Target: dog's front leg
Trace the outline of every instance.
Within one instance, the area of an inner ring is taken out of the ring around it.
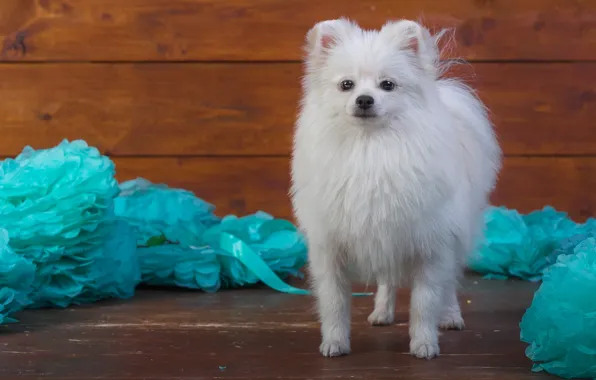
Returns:
[[[350,354],[351,287],[346,267],[337,248],[330,244],[316,244],[310,246],[309,261],[309,267],[318,306],[318,311],[321,324],[322,342],[320,346],[320,352],[327,357],[332,357]]]

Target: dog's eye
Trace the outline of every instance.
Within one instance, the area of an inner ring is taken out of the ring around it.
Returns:
[[[343,91],[348,91],[354,87],[354,82],[350,80],[345,80],[340,83],[340,89]]]
[[[392,91],[394,90],[396,86],[394,82],[387,80],[385,80],[380,83],[379,87],[385,91]]]

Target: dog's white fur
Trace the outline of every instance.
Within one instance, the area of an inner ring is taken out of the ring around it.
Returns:
[[[295,131],[292,164],[292,199],[296,218],[309,243],[309,269],[318,303],[322,335],[321,353],[327,357],[350,353],[350,306],[352,273],[356,273],[363,282],[376,281],[378,285],[374,309],[368,320],[373,326],[393,323],[397,286],[412,286],[410,317],[410,352],[418,358],[431,358],[439,354],[438,327],[461,329],[464,325],[456,293],[458,277],[482,227],[482,216],[501,165],[501,151],[484,106],[467,86],[453,79],[442,79],[437,38],[416,22],[404,20],[387,23],[380,31],[363,30],[348,19],[319,22],[308,32],[306,44],[306,74],[304,78],[302,105]],[[364,119],[356,116],[355,98],[362,94],[374,97],[374,117]],[[398,84],[392,92],[378,88],[381,80],[389,80]],[[350,91],[341,91],[338,84],[347,79],[355,84]]]

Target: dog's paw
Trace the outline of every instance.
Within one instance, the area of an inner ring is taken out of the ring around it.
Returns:
[[[440,349],[439,351],[439,346],[437,342],[422,341],[412,340],[410,343],[410,353],[414,356],[421,359],[431,359],[439,355]]]
[[[394,314],[386,310],[379,310],[375,309],[368,317],[368,321],[370,325],[375,326],[384,326],[391,325],[394,321]]]
[[[463,319],[461,315],[459,314],[455,314],[457,315],[449,315],[444,317],[441,321],[439,325],[440,328],[446,330],[462,330],[465,328],[465,324]]]
[[[350,348],[349,343],[342,342],[338,341],[324,341],[320,346],[320,351],[323,356],[328,357],[335,357],[344,355],[348,355],[350,352]]]

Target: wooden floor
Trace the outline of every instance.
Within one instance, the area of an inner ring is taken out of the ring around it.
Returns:
[[[390,327],[369,327],[365,319],[371,310],[372,298],[355,298],[352,346],[353,354],[347,357],[326,359],[318,354],[319,334],[310,297],[281,294],[267,289],[246,289],[209,294],[175,290],[141,290],[134,299],[126,301],[110,301],[64,310],[31,310],[20,314],[21,323],[1,327],[0,379],[45,379],[58,380],[113,379],[117,380],[166,379],[422,379],[542,379],[550,376],[530,373],[530,363],[524,355],[525,345],[520,342],[518,324],[525,308],[530,304],[536,284],[513,281],[486,281],[476,277],[467,277],[461,297],[467,328],[461,332],[445,332],[441,338],[441,356],[431,361],[418,360],[408,356],[407,319],[407,293],[402,293],[397,325]]]

